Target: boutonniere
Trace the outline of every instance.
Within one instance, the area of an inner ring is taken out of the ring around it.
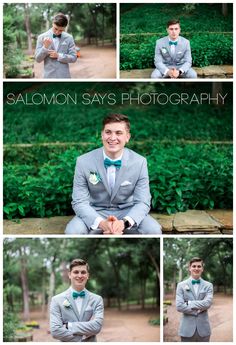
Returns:
[[[190,289],[189,285],[185,285],[184,290],[186,291],[190,291]]]
[[[89,178],[89,182],[93,184],[94,185],[95,185],[101,181],[101,177],[100,176],[97,172],[90,172]]]
[[[68,301],[70,300],[65,299],[63,303],[63,306],[67,308],[70,308],[71,306],[70,302]]]
[[[167,49],[164,47],[162,47],[161,50],[163,54],[166,54],[167,53]]]

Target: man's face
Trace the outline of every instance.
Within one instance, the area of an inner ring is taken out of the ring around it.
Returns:
[[[167,29],[168,34],[171,40],[173,40],[173,41],[178,39],[180,32],[180,25],[178,24],[172,24],[174,25],[170,25]]]
[[[195,279],[199,279],[200,278],[202,273],[204,269],[203,270],[203,265],[202,261],[195,261],[197,262],[193,262],[189,267],[189,271],[192,277],[193,278]]]
[[[52,28],[54,34],[56,35],[60,35],[64,30],[65,32],[65,27],[63,27],[57,26],[54,22]]]
[[[88,273],[86,265],[82,265],[80,266],[75,266],[69,273],[69,278],[71,281],[71,285],[74,290],[79,291],[83,290],[84,289],[86,284],[89,277],[89,273]]]
[[[130,138],[130,134],[128,130],[127,131],[126,123],[124,122],[113,122],[115,123],[110,123],[106,124],[102,132],[102,140],[104,147],[105,152],[110,158],[115,159],[119,157],[122,153],[124,147],[128,142]]]

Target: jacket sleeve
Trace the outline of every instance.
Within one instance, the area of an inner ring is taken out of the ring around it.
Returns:
[[[48,54],[48,49],[46,49],[43,45],[43,37],[44,36],[40,35],[37,40],[36,48],[35,53],[35,60],[39,63],[43,61],[47,57],[49,53]]]
[[[99,296],[99,298],[94,310],[93,314],[90,320],[89,321],[73,322],[70,323],[72,327],[71,330],[74,335],[78,335],[89,336],[95,335],[99,333],[101,329],[103,321],[104,315],[104,308],[103,301],[102,297]]]
[[[76,164],[73,184],[72,203],[72,207],[76,215],[80,217],[89,229],[90,229],[93,224],[95,219],[100,216],[93,207],[90,206],[90,192],[89,192],[87,180],[81,163],[80,158],[78,158]]]
[[[165,72],[168,68],[164,63],[163,61],[163,57],[161,51],[161,46],[159,42],[157,40],[155,50],[155,55],[154,62],[155,66],[162,74],[163,76]]]
[[[182,70],[186,73],[190,68],[192,64],[192,59],[191,52],[190,43],[187,39],[186,46],[184,57],[184,62],[182,66],[181,65],[181,70]]]
[[[209,309],[211,307],[213,299],[213,286],[210,282],[206,293],[206,294],[203,300],[195,300],[191,301],[191,305],[190,305],[193,310],[198,310],[203,311]]]
[[[149,181],[148,174],[147,163],[146,159],[143,159],[143,162],[141,167],[140,174],[138,180],[134,189],[133,197],[134,205],[131,209],[126,216],[127,216],[131,217],[138,226],[148,213],[150,209],[150,204],[151,198],[149,186]]]
[[[73,333],[67,329],[63,323],[62,317],[59,305],[56,301],[54,297],[53,297],[51,301],[50,308],[50,329],[52,337],[61,341],[67,342],[73,341],[74,337]]]
[[[59,53],[58,61],[62,63],[72,63],[76,62],[77,58],[76,49],[75,50],[75,45],[74,41],[72,37],[69,37],[68,42],[68,51],[65,53]]]
[[[187,303],[184,299],[184,291],[182,286],[180,282],[177,286],[176,295],[176,308],[178,312],[181,312],[185,314],[196,316],[198,314],[197,310],[193,310],[191,306],[187,304]]]

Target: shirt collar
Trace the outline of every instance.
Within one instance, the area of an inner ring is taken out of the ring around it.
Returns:
[[[104,159],[108,158],[108,159],[116,161],[117,160],[122,160],[123,153],[122,152],[121,156],[117,157],[118,158],[113,159],[106,155],[105,151],[104,150],[103,148],[103,157]]]

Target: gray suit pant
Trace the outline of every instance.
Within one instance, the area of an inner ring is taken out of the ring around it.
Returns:
[[[139,225],[137,228],[137,226],[133,226],[130,230],[126,230],[125,229],[124,234],[148,234],[148,235],[152,234],[154,235],[161,234],[161,226],[154,218],[149,215],[147,215]],[[65,233],[70,235],[73,234],[79,235],[83,235],[92,234],[90,235],[98,234],[102,234],[102,230],[98,229],[96,230],[88,229],[88,228],[85,224],[82,219],[77,216],[75,216],[67,225],[65,231]],[[127,208],[126,210],[110,211],[106,210],[102,211],[99,211],[99,213],[102,217],[106,218],[110,215],[114,215],[119,219],[121,219],[127,215]]]
[[[197,74],[194,69],[190,68],[187,72],[182,74],[180,77],[181,78],[185,78],[189,79],[190,78],[195,79],[197,78]],[[152,72],[151,77],[153,79],[158,79],[169,78],[168,76],[164,77],[158,69],[156,69]]]
[[[198,334],[197,330],[196,330],[192,337],[182,337],[181,335],[181,342],[209,342],[210,340],[210,335],[202,337]]]

